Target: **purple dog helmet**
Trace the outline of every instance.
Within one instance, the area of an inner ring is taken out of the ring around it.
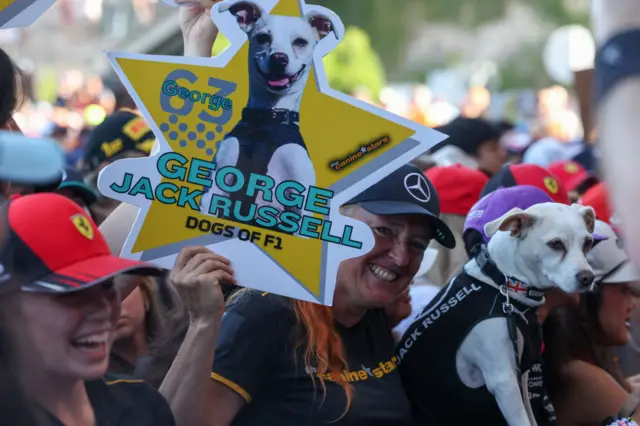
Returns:
[[[466,242],[469,234],[476,233],[482,236],[482,241],[486,246],[491,238],[486,235],[483,227],[488,223],[499,218],[514,208],[518,208],[525,210],[534,205],[554,201],[544,191],[536,187],[523,185],[497,189],[497,190],[488,194],[476,203],[472,208],[466,217],[463,234]],[[593,236],[595,240],[605,240],[608,238],[594,233]]]
[[[498,189],[488,194],[477,202],[472,208],[466,217],[463,234],[466,236],[468,232],[475,231],[481,235],[484,245],[488,244],[490,238],[485,234],[484,227],[487,223],[499,218],[514,208],[518,208],[525,210],[533,205],[554,201],[544,191],[536,187],[524,185]]]

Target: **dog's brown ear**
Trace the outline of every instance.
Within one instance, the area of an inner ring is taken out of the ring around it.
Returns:
[[[230,11],[235,16],[239,26],[244,32],[249,33],[253,30],[255,24],[264,14],[264,12],[260,6],[253,2],[249,1],[241,1],[229,4],[223,3],[219,8],[219,12],[223,12]]]
[[[593,208],[589,206],[583,206],[579,204],[575,203],[570,206],[582,215],[586,225],[589,233],[593,233],[595,229],[595,223],[596,217],[595,212]]]
[[[484,225],[484,230],[486,235],[490,237],[494,235],[499,231],[510,231],[511,235],[515,237],[520,237],[524,235],[524,231],[532,226],[536,220],[535,216],[526,212],[519,208],[514,208],[501,217]]]
[[[334,33],[335,36],[338,37],[335,27],[331,19],[324,15],[316,13],[307,14],[306,19],[311,26],[315,30],[317,37],[317,39],[320,40],[327,36],[330,33]]]

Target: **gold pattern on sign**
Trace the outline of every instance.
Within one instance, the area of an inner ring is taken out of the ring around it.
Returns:
[[[544,184],[547,189],[553,194],[555,194],[559,191],[557,180],[550,176],[548,176],[544,178]]]
[[[574,174],[578,172],[579,171],[579,167],[573,162],[569,162],[565,164],[564,168],[566,172],[570,174]]]
[[[93,240],[94,236],[94,232],[93,228],[91,224],[85,215],[81,214],[77,214],[73,216],[72,215],[71,220],[75,227],[82,236],[89,240]]]

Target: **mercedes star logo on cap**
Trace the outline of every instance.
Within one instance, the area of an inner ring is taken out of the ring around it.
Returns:
[[[422,174],[418,173],[412,173],[407,175],[404,179],[404,184],[407,191],[413,198],[421,202],[425,203],[430,200],[430,190],[426,178]]]

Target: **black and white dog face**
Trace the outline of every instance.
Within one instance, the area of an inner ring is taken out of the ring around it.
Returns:
[[[219,10],[223,12],[229,10],[236,18],[239,26],[248,36],[250,41],[249,58],[249,69],[252,80],[262,84],[271,93],[283,96],[300,92],[304,89],[310,67],[312,63],[314,50],[319,41],[330,33],[336,31],[334,25],[328,17],[313,13],[301,18],[266,14],[258,4],[248,1],[242,1],[227,5],[222,5]]]

